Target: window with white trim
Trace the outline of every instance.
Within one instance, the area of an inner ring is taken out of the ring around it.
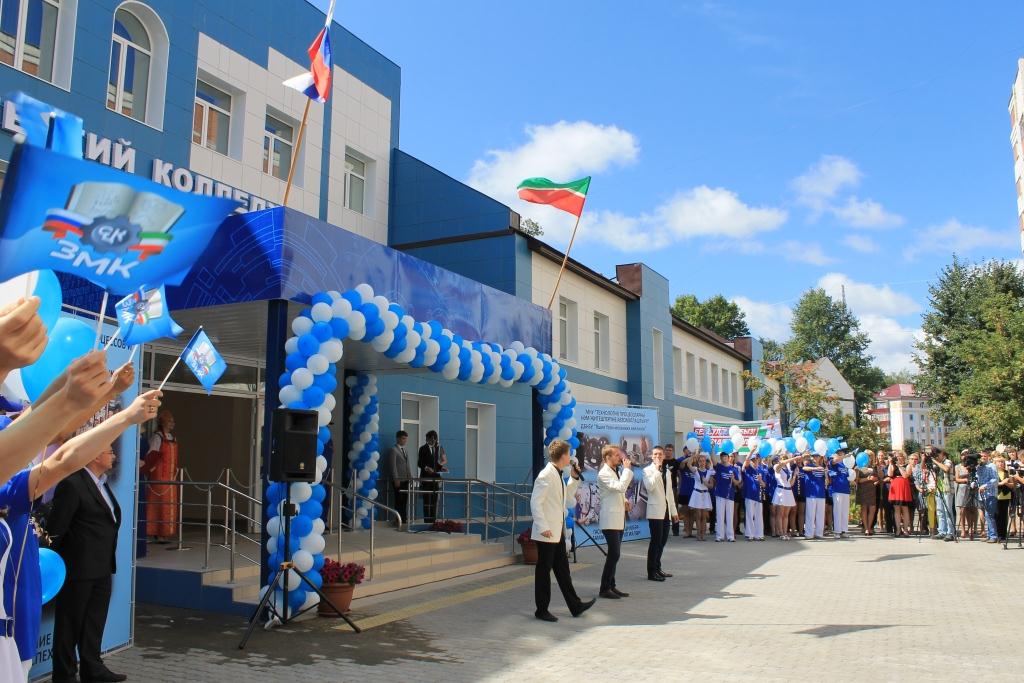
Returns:
[[[194,109],[192,142],[224,155],[228,155],[232,97],[227,92],[198,78],[197,82]]]
[[[730,382],[732,401],[732,407],[739,407],[739,391],[741,387],[736,373],[730,373]]]
[[[578,358],[578,308],[577,303],[563,297],[559,297],[559,317],[558,321],[559,341],[559,358],[575,363]]]
[[[655,399],[663,399],[664,397],[664,351],[663,334],[661,330],[653,327],[652,333],[653,375],[653,394]]]
[[[146,121],[150,82],[150,69],[153,49],[150,35],[147,29],[135,14],[123,8],[116,11],[111,47],[107,89],[107,108],[140,121]]]
[[[345,176],[344,185],[345,191],[344,204],[345,208],[364,214],[367,170],[367,163],[346,150],[345,161]]]
[[[419,399],[409,395],[403,394],[401,398],[401,430],[408,433],[408,438],[406,451],[412,453],[417,452],[420,441],[421,427],[421,407]],[[410,460],[410,466],[413,466]]]
[[[725,405],[730,405],[729,371],[722,367],[721,372],[722,402]]]
[[[465,479],[477,479],[488,482],[494,482],[496,478],[496,457],[495,405],[489,404],[466,402]]]
[[[706,400],[708,397],[708,363],[706,359],[700,357],[700,397]]]
[[[602,314],[595,311],[593,317],[594,368],[598,370],[605,371],[609,370],[610,366],[610,343],[609,339],[610,327],[608,316]]]
[[[60,51],[58,40],[60,33],[62,11],[68,11],[62,4],[61,0],[0,0],[0,62],[48,82],[57,82],[56,57]]]
[[[283,117],[267,112],[265,119],[265,125],[263,151],[263,172],[283,180],[287,180],[293,154],[294,126],[284,121]]]
[[[691,396],[696,396],[696,360],[694,354],[688,352],[686,355],[686,370],[687,394]]]
[[[719,366],[715,363],[711,363],[711,373],[712,393],[711,397],[712,401],[716,403],[720,402],[719,368]]]
[[[678,347],[673,346],[673,393],[678,395],[683,393],[683,351]]]

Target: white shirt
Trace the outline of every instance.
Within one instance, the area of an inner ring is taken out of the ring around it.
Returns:
[[[106,486],[107,477],[106,473],[97,477],[90,469],[86,468],[86,471],[92,479],[97,488],[108,506],[115,521],[117,519],[113,503],[111,499]]]

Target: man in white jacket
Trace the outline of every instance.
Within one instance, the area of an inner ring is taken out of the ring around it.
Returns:
[[[647,564],[648,580],[663,582],[672,575],[662,571],[661,558],[669,528],[670,521],[679,521],[670,476],[663,468],[664,450],[657,445],[652,451],[652,463],[643,469],[644,482],[648,493],[647,506],[647,517],[650,529],[650,542],[648,550]]]
[[[615,573],[620,554],[621,545],[624,531],[625,516],[629,506],[625,494],[633,478],[630,459],[624,457],[618,446],[608,445],[603,447],[601,454],[603,463],[598,473],[600,492],[600,527],[607,543],[607,554],[601,580],[600,597],[610,599],[619,599],[630,595],[616,588]],[[623,469],[620,476],[617,469],[621,465]]]
[[[560,589],[572,615],[578,617],[593,605],[596,600],[582,601],[577,595],[572,584],[565,544],[565,520],[568,506],[574,502],[574,494],[579,483],[579,473],[575,468],[571,468],[568,486],[564,481],[562,471],[570,468],[571,461],[569,444],[561,440],[553,440],[548,447],[548,463],[537,476],[531,496],[531,512],[533,519],[531,538],[537,543],[538,555],[535,579],[536,618],[554,623],[558,619],[549,612],[550,594],[550,575],[553,570]]]

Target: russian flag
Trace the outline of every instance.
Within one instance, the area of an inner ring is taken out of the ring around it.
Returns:
[[[335,0],[331,0],[324,27],[318,34],[308,50],[311,64],[308,72],[284,81],[284,85],[299,91],[315,101],[323,103],[329,98],[332,79],[332,53],[329,36],[335,5]]]

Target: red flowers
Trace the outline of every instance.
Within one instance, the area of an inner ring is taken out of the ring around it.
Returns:
[[[324,584],[330,584],[335,583],[355,585],[359,584],[363,581],[365,574],[365,566],[357,563],[351,563],[342,564],[329,558],[325,558],[324,564],[320,571]]]
[[[465,531],[465,525],[460,522],[452,520],[438,520],[433,523],[430,530],[434,531],[450,533],[461,533]]]
[[[533,542],[531,536],[531,529],[526,529],[520,533],[517,537],[517,541],[520,545],[524,545],[528,543]]]

